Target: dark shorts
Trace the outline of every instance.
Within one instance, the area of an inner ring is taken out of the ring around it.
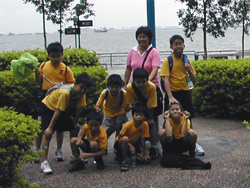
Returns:
[[[182,106],[184,111],[188,111],[191,114],[190,119],[194,118],[195,116],[195,115],[192,102],[192,91],[190,90],[188,91],[182,90],[180,91],[172,91],[172,93],[173,97],[179,101]],[[165,94],[164,111],[169,110],[169,101],[167,93]]]
[[[120,161],[122,158],[122,149],[119,143],[119,141],[116,141],[114,145],[114,148],[117,152],[117,156],[119,159]],[[141,147],[140,149],[141,145],[141,141],[140,138],[137,142],[133,143],[130,143],[135,147],[136,153],[140,153],[141,151]],[[132,154],[130,150],[128,148],[128,154],[126,155],[131,156],[131,154]]]
[[[74,124],[72,119],[68,113],[62,111],[56,123],[53,128],[53,131],[54,133],[56,129],[58,132],[69,131],[75,130]],[[51,110],[48,108],[43,104],[42,105],[41,112],[42,122],[41,127],[43,131],[47,129],[55,112],[56,111]]]
[[[91,153],[90,142],[86,139],[81,139],[83,140],[83,144],[79,146],[78,146],[82,151],[87,153]]]

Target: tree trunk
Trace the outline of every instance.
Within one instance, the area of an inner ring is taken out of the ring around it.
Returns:
[[[243,15],[243,20],[242,33],[242,59],[244,59],[244,38],[245,34],[244,36],[245,30],[245,22],[244,17]]]
[[[44,46],[46,50],[47,46],[47,43],[46,34],[45,19],[45,10],[44,5],[45,7],[44,2],[44,0],[42,0],[42,7],[43,21],[43,28],[44,42]]]
[[[206,18],[206,12],[207,14],[206,6],[207,6],[205,1],[203,0],[204,10],[203,8],[204,18],[203,33],[203,38],[204,52],[204,59],[207,60],[208,56],[207,51],[206,36],[207,23]]]
[[[60,37],[60,42],[62,45],[62,17],[61,8],[61,4],[60,7],[60,31],[59,29]]]

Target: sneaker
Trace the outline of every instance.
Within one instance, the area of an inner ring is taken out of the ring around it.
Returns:
[[[203,148],[197,143],[196,142],[196,146],[195,151],[197,156],[204,156],[205,154],[205,152]]]
[[[80,160],[75,160],[72,164],[71,162],[70,168],[68,170],[69,172],[73,172],[81,170],[84,170],[85,169],[85,165],[84,161]]]
[[[152,160],[156,159],[158,156],[158,149],[153,147],[150,148],[150,153],[149,154]]]
[[[121,169],[120,170],[121,172],[125,172],[129,170],[129,165],[127,161],[123,161],[121,164]]]
[[[97,166],[97,168],[101,170],[105,169],[105,165],[103,161],[103,158],[101,157],[97,157],[93,158],[95,159]]]
[[[56,157],[56,161],[59,162],[60,161],[64,161],[64,158],[63,153],[61,149],[57,149],[55,152]]]
[[[74,156],[73,155],[72,153],[70,156],[70,163],[74,163],[76,160]],[[88,163],[88,159],[82,159],[80,160],[84,161],[85,165],[86,164]]]
[[[52,174],[53,172],[48,162],[49,161],[45,161],[41,163],[41,171],[45,174]]]

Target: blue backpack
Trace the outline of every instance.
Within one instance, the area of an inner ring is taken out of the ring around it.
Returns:
[[[169,66],[170,73],[171,73],[173,66],[173,62],[174,64],[173,59],[172,55],[171,55],[166,58],[168,58]],[[183,63],[185,67],[185,63],[189,63],[189,62],[188,58],[186,54],[183,54]],[[161,76],[161,87],[163,92],[166,92],[165,87],[164,80]]]
[[[121,99],[119,103],[120,108],[121,107],[123,103],[124,95],[122,88],[120,91],[121,93]],[[109,90],[110,89],[106,88],[105,97],[106,102],[107,101],[109,94]]]

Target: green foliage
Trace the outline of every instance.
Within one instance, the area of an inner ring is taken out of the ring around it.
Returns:
[[[12,186],[14,182],[17,182],[20,178],[18,175],[18,171],[20,171],[20,162],[27,162],[34,159],[35,155],[31,150],[30,147],[33,143],[33,142],[40,130],[39,122],[33,119],[29,116],[25,116],[24,114],[18,114],[11,109],[4,108],[0,108],[0,146],[1,144],[0,153],[0,182],[1,182],[0,186],[7,187]]]
[[[17,112],[23,113],[27,115],[31,115],[34,117],[36,117],[38,113],[38,110],[41,97],[41,90],[40,86],[36,83],[34,73],[25,79],[18,81],[15,77],[12,72],[8,71],[2,71],[0,74],[0,107],[6,106],[10,106],[15,108]],[[90,90],[87,95],[87,100],[88,108],[93,108],[93,106],[96,102],[100,93],[106,86],[106,81],[107,73],[103,66],[95,66],[85,67],[75,66],[71,68],[75,76],[76,76],[82,73],[88,73],[94,82],[94,86]]]
[[[250,123],[248,121],[244,121],[243,124],[246,125],[247,128],[250,132]]]
[[[83,49],[67,48],[64,50],[63,61],[64,63],[69,66],[94,66],[99,64],[99,61],[97,57],[97,53],[94,51],[90,51],[86,49]],[[24,53],[29,53],[37,58],[40,63],[47,61],[48,61],[48,58],[47,51],[43,50],[36,49],[34,50],[29,50],[14,52],[6,52],[0,53],[0,71],[6,70],[10,70],[10,62],[14,59],[19,59],[20,56]]]
[[[195,69],[197,73],[197,81],[193,93],[194,104],[196,111],[204,115],[212,117],[237,118],[244,119],[249,119],[250,109],[250,63],[249,59],[233,60],[228,60],[226,59],[222,60],[210,59],[206,61],[202,60],[193,62]]]
[[[22,179],[20,179],[16,182],[15,183],[12,187],[13,188],[38,188],[39,186],[39,185],[35,183],[36,184],[29,184],[26,180]]]

